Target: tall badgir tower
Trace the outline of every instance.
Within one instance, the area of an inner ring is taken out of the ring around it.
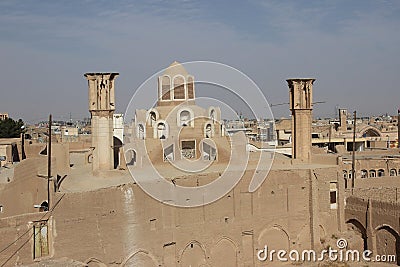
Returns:
[[[113,116],[115,109],[115,104],[114,83],[119,74],[117,73],[87,73],[83,75],[88,79],[89,99],[89,110],[91,114],[92,138],[92,146],[93,150],[92,167],[93,171],[113,169],[114,156],[113,145]]]
[[[312,92],[315,79],[305,78],[298,78],[296,79],[289,79],[287,80],[289,88],[290,107],[292,120],[292,158],[301,162],[310,162],[311,158],[311,152],[312,138],[311,134],[312,116]]]

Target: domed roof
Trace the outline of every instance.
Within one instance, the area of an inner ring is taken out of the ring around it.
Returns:
[[[188,75],[188,73],[184,67],[179,62],[175,61],[164,71],[163,75],[168,75],[172,78],[177,75],[181,75],[185,77],[185,79]]]

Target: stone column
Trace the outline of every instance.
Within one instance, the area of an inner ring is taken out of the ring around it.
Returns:
[[[311,158],[311,147],[312,143],[311,136],[312,110],[312,87],[315,80],[316,79],[304,78],[287,79],[289,89],[290,107],[292,118],[292,158],[304,162],[309,162]]]
[[[89,92],[89,110],[91,114],[92,142],[93,156],[92,167],[93,171],[102,170],[108,170],[113,169],[113,116],[115,109],[115,105],[114,84],[115,78],[120,74],[116,73],[87,73],[83,76],[87,77]]]

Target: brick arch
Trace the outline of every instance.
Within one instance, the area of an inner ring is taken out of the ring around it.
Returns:
[[[262,230],[258,237],[257,241],[260,248],[265,246],[266,245],[272,249],[283,249],[289,251],[290,247],[290,238],[288,232],[281,226],[276,224],[271,227],[267,227]]]
[[[212,265],[215,266],[220,266],[222,265],[235,267],[238,264],[237,259],[239,249],[238,247],[233,240],[228,237],[224,236],[220,238],[219,238],[217,242],[215,243],[211,249],[211,255]]]
[[[92,257],[84,261],[84,262],[87,266],[91,266],[106,267],[107,265],[100,260],[96,258]]]
[[[207,259],[206,249],[205,248],[199,241],[195,240],[191,240],[184,248],[181,252],[179,256],[179,266],[185,267],[190,265],[197,266],[208,266]]]
[[[398,232],[391,225],[385,224],[384,224],[377,226],[375,229],[375,236],[376,240],[377,248],[378,249],[377,254],[384,255],[396,255],[396,261],[397,265],[400,265],[400,236]],[[392,237],[392,241],[394,241],[394,243],[388,244],[386,238],[389,238]]]
[[[131,254],[122,262],[121,266],[125,267],[132,266],[150,266],[148,267],[155,266],[161,266],[157,261],[155,257],[152,254],[145,250],[140,249],[135,252]],[[141,265],[135,264],[137,265],[130,265],[136,261],[140,261],[138,263]],[[146,261],[146,265],[144,265],[142,264],[143,260]],[[150,263],[153,265],[148,265],[148,263]]]
[[[382,135],[381,131],[375,127],[371,126],[367,126],[363,128],[359,132],[361,136],[368,135],[368,137],[381,137]]]
[[[354,226],[359,232],[360,233],[363,240],[363,249],[366,250],[368,249],[368,239],[367,232],[365,227],[359,220],[355,219],[350,219],[346,221],[346,224],[349,224]]]
[[[400,238],[400,235],[398,231],[394,229],[395,228],[388,224],[382,224],[376,227],[375,228],[375,233],[380,230],[384,229],[390,231],[394,236],[395,234],[395,236]]]

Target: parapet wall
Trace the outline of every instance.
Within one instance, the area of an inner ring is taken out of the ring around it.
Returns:
[[[304,169],[272,170],[263,184],[255,193],[248,193],[248,187],[254,171],[247,171],[238,185],[216,202],[201,207],[191,208],[176,208],[159,202],[144,193],[137,184],[128,184],[89,192],[71,193],[56,193],[56,198],[53,202],[56,206],[51,214],[51,232],[53,239],[49,245],[54,258],[68,257],[86,263],[93,258],[109,266],[119,265],[134,266],[184,266],[206,264],[213,266],[254,266],[257,262],[255,251],[268,245],[277,249],[308,249],[312,247],[310,237],[322,247],[320,240],[338,231],[340,216],[338,209],[330,209],[329,196],[330,183],[338,178],[336,168],[313,169]],[[16,224],[10,223],[8,218],[0,221],[0,232],[7,233],[0,241],[0,249],[20,234],[15,232]],[[10,264],[27,264],[32,262],[32,253],[24,247],[24,251],[11,259]],[[20,238],[32,246],[31,236]],[[26,229],[27,221],[18,223],[21,229]],[[10,253],[16,250],[14,246]]]

